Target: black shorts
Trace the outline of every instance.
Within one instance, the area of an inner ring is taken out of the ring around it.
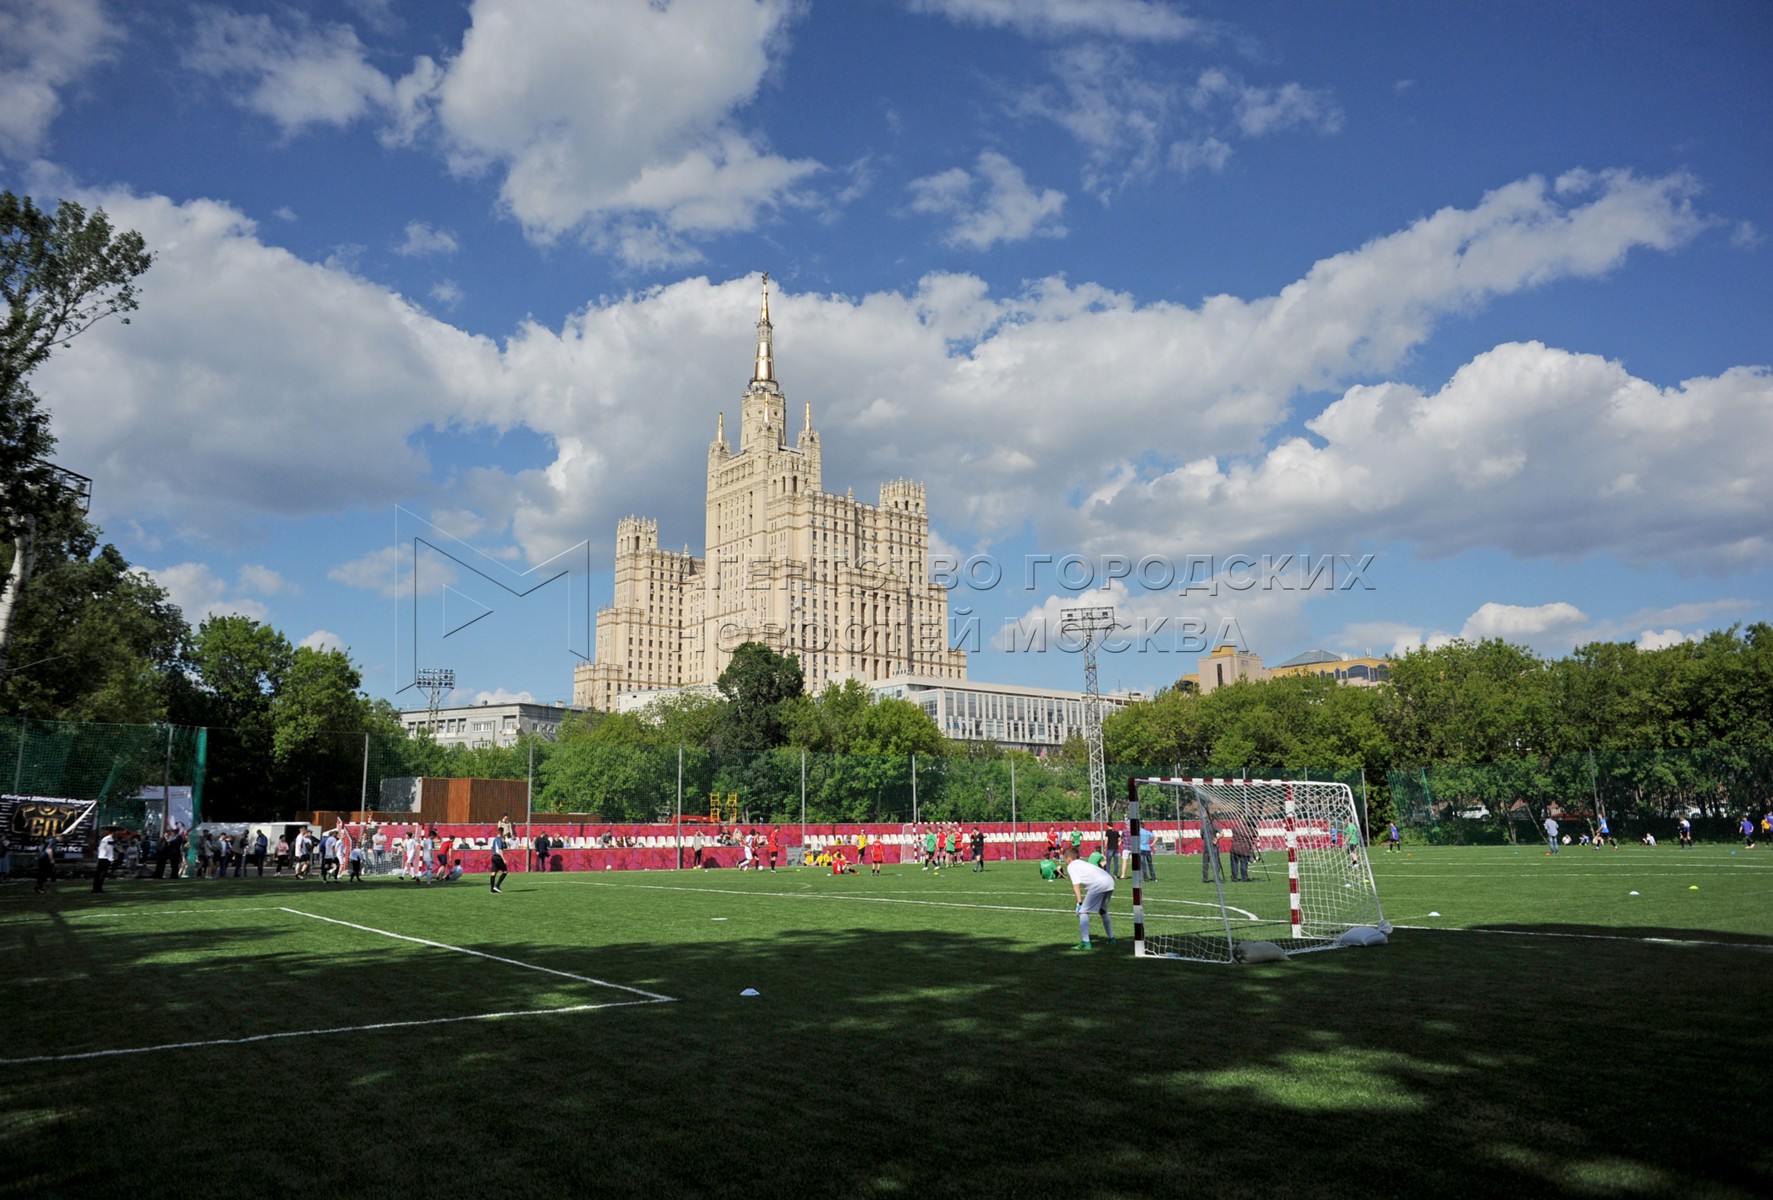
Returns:
[[[508,869],[504,858],[501,854],[493,853],[491,860],[490,873],[505,873]]]

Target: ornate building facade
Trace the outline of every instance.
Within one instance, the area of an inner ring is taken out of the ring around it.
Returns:
[[[797,438],[788,440],[787,399],[775,377],[766,274],[753,373],[740,404],[738,447],[728,444],[722,412],[707,457],[705,555],[660,550],[656,520],[628,516],[618,523],[613,604],[597,612],[594,662],[574,669],[574,705],[613,712],[622,693],[713,686],[738,645],[755,640],[799,659],[810,691],[850,677],[871,683],[899,676],[965,680],[966,652],[948,647],[947,592],[929,581],[929,532],[924,487],[902,479],[881,484],[878,505],[823,491],[820,442],[808,401]]]

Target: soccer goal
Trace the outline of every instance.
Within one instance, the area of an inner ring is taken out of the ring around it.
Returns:
[[[1161,789],[1182,813],[1179,850],[1170,874],[1180,873],[1183,894],[1172,899],[1173,891],[1145,906],[1148,926],[1134,948],[1141,955],[1215,962],[1250,961],[1262,957],[1268,942],[1288,955],[1380,940],[1371,931],[1387,932],[1352,793],[1345,784],[1317,781],[1151,778],[1129,780],[1128,794],[1134,813],[1142,789]],[[1187,898],[1197,866],[1204,877],[1196,897]]]

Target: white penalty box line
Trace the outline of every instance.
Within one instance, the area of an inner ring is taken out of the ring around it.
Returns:
[[[231,1046],[290,1039],[540,1016],[563,1015],[608,1009],[676,1002],[675,997],[498,955],[380,929],[278,905],[274,911],[341,926],[384,937],[450,951],[634,995],[640,998],[551,1007],[274,1032],[236,1037],[196,1040],[61,1054],[0,1058],[0,1067],[67,1062],[222,1046]]]
[[[650,1003],[673,1002],[676,998],[646,990],[489,953],[380,929],[340,919],[284,907],[280,910],[294,915],[338,925],[389,938],[486,959],[504,964],[557,976],[588,984],[625,992],[643,997]]]

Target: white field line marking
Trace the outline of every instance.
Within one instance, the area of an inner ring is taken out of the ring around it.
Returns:
[[[1588,940],[1609,940],[1651,944],[1705,946],[1762,951],[1773,951],[1773,945],[1762,943],[1730,942],[1725,941],[1658,937],[1642,937],[1566,932],[1506,930],[1476,927],[1405,925],[1397,924],[1394,929],[1443,932],[1488,934],[1501,936],[1558,938]]]
[[[1616,870],[1595,871],[1557,869],[1556,878],[1616,878],[1622,875],[1652,878],[1695,877],[1715,878],[1722,872],[1773,870],[1773,866],[1763,868],[1755,866],[1720,866],[1715,864],[1710,868],[1700,867],[1663,869],[1622,866]],[[1523,874],[1520,868],[1511,869],[1500,867],[1487,871],[1443,871],[1381,870],[1376,873],[1381,878],[1430,878],[1434,879],[1457,878],[1497,879],[1509,876],[1519,876]]]
[[[585,885],[601,887],[625,887],[646,890],[664,890],[692,894],[719,894],[766,898],[779,898],[889,904],[1028,913],[1047,915],[1061,914],[1075,915],[1075,904],[1054,908],[924,900],[905,898],[841,895],[814,893],[755,892],[747,890],[673,886],[669,885],[606,883],[600,880],[585,880]],[[1252,921],[1262,920],[1252,913],[1227,906],[1228,910]],[[1210,904],[1211,908],[1217,911],[1218,904]],[[1175,903],[1207,903],[1177,901]]]
[[[626,992],[645,997],[652,1002],[673,1002],[675,998],[627,985],[623,985],[488,953],[412,936],[400,934],[342,920],[285,907],[282,911],[307,918],[330,923],[394,939],[465,954],[598,986]]]
[[[238,1037],[162,1044],[149,1046],[16,1058],[0,1059],[0,1066],[63,1062],[184,1049],[239,1045],[272,1040],[384,1030],[454,1023],[561,1014],[660,1003],[656,998],[502,1012],[268,1033]]]

